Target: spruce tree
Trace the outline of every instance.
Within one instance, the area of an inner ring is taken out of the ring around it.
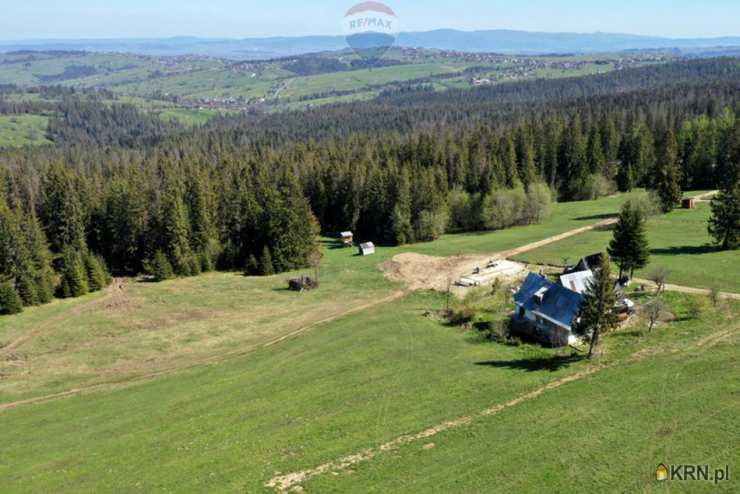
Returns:
[[[392,210],[391,224],[392,240],[396,245],[403,245],[414,241],[411,219],[411,200],[410,183],[408,174],[404,169],[399,176],[397,182],[395,203]]]
[[[616,327],[619,321],[616,306],[617,300],[615,290],[615,283],[611,276],[611,268],[608,255],[602,254],[603,261],[601,267],[595,271],[593,278],[590,282],[578,312],[578,317],[573,327],[573,332],[589,342],[588,360],[592,358],[594,348],[598,345],[601,335]]]
[[[83,254],[83,259],[90,292],[94,292],[99,291],[108,285],[107,276],[103,265],[98,257],[90,253]]]
[[[711,201],[711,216],[709,220],[708,232],[713,238],[716,244],[720,246],[723,250],[733,250],[740,247],[740,181],[736,179],[736,183],[732,187],[725,186],[720,191]]]
[[[166,254],[161,251],[157,251],[149,264],[149,270],[155,282],[161,282],[171,279],[175,276],[173,268]]]
[[[8,282],[0,283],[0,314],[7,315],[17,314],[23,311],[23,302],[21,298],[12,283]]]
[[[274,269],[272,257],[270,250],[268,246],[264,246],[262,254],[259,261],[259,274],[263,276],[270,276],[274,274]]]
[[[661,144],[660,153],[656,167],[656,174],[654,186],[661,200],[662,211],[665,213],[672,211],[680,201],[682,197],[681,182],[681,173],[678,161],[678,155],[675,137],[672,131],[669,130],[664,137]]]
[[[61,255],[59,272],[60,278],[60,284],[57,295],[61,298],[75,298],[89,293],[89,286],[83,258],[83,254],[68,245],[63,250]]]
[[[163,195],[160,213],[160,222],[162,230],[162,248],[176,274],[181,275],[188,275],[190,270],[189,260],[191,253],[189,238],[189,226],[186,208],[184,204],[181,191],[174,178],[169,178],[170,182],[167,186]]]
[[[53,252],[58,253],[68,246],[80,252],[87,250],[84,212],[80,196],[73,172],[69,171],[61,165],[53,165],[48,170],[43,180],[43,215],[47,233]]]
[[[650,253],[645,231],[645,218],[643,212],[628,202],[623,207],[613,233],[613,238],[608,248],[608,253],[619,266],[619,279],[623,277],[624,273],[629,272],[631,278],[635,269],[641,269],[647,265]]]

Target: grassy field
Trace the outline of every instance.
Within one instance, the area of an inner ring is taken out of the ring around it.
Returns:
[[[0,318],[0,350],[12,344],[13,361],[0,361],[0,370],[5,376],[0,382],[0,404],[65,391],[71,388],[124,379],[185,367],[231,352],[247,351],[331,316],[368,304],[397,292],[403,287],[385,279],[379,265],[397,254],[411,252],[439,256],[475,253],[493,253],[513,248],[560,233],[592,224],[617,212],[624,198],[612,197],[590,202],[558,204],[549,219],[541,224],[477,234],[448,235],[435,242],[398,247],[380,247],[376,256],[362,258],[352,249],[336,249],[331,241],[327,241],[319,291],[298,296],[287,290],[287,279],[296,273],[264,278],[251,278],[232,273],[217,273],[159,284],[138,283],[129,279],[106,294],[55,302],[49,305],[26,310],[23,314]]]
[[[212,367],[200,367],[128,388],[110,390],[0,412],[4,432],[0,470],[6,492],[234,491],[259,493],[274,475],[313,467],[459,417],[467,417],[593,367],[588,362],[558,359],[558,351],[494,344],[423,314],[444,304],[442,295],[421,292],[390,304],[331,322],[300,337]],[[348,472],[317,477],[307,484],[308,492],[414,492],[539,491],[544,482],[569,492],[591,492],[597,487],[626,491],[649,487],[650,470],[660,461],[731,462],[736,469],[737,401],[724,390],[738,386],[736,338],[696,355],[696,342],[737,318],[737,306],[718,311],[705,307],[701,321],[685,321],[661,327],[649,335],[637,328],[608,338],[599,365],[613,366],[586,379],[555,389],[504,412],[382,454]],[[627,359],[641,348],[655,348],[663,351],[642,362]],[[671,295],[672,310],[681,317],[685,299]],[[533,457],[539,458],[537,468],[525,470]],[[626,458],[616,466],[609,458]]]
[[[651,250],[651,258],[649,266],[636,274],[644,278],[657,266],[665,267],[670,270],[669,283],[701,288],[718,288],[725,291],[740,293],[740,254],[736,251],[719,251],[711,245],[711,239],[707,231],[707,222],[711,211],[708,203],[700,203],[695,210],[678,209],[668,214],[655,217],[648,221],[647,232]],[[591,231],[516,257],[516,259],[524,262],[557,265],[563,265],[566,258],[572,263],[582,256],[605,250],[612,237],[612,232],[607,229],[598,231]]]
[[[48,122],[48,117],[37,115],[14,115],[12,116],[0,116],[0,148],[7,147],[18,147],[28,145],[40,145],[52,143],[46,137],[46,133]]]

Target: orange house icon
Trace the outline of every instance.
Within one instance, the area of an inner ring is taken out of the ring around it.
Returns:
[[[664,481],[668,480],[669,476],[669,471],[666,465],[665,464],[661,464],[657,467],[656,472],[656,480],[659,481]]]

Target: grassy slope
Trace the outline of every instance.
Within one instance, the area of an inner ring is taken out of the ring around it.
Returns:
[[[214,367],[196,369],[126,389],[91,394],[0,412],[4,432],[0,470],[7,492],[104,492],[170,490],[258,492],[273,475],[311,467],[386,441],[501,403],[590,365],[584,362],[549,369],[546,364],[555,351],[484,343],[476,337],[422,316],[423,310],[443,305],[441,294],[417,294],[387,306],[336,321],[296,339]],[[537,490],[542,481],[566,489],[573,481],[583,493],[596,486],[627,490],[642,483],[657,461],[689,459],[722,463],[737,457],[730,439],[736,435],[736,403],[726,391],[736,379],[737,344],[687,359],[688,353],[640,364],[625,365],[578,384],[569,385],[470,428],[435,436],[436,449],[422,453],[418,444],[360,467],[356,476],[318,478],[308,491],[366,492],[481,491]],[[641,346],[683,346],[713,331],[727,319],[706,308],[703,321],[688,321],[644,335],[631,332],[607,340],[610,350],[601,363],[615,363]],[[699,425],[710,427],[704,435],[693,435],[682,427]],[[616,457],[628,459],[607,471],[601,463]],[[670,300],[680,316],[683,298],[674,296]],[[537,469],[523,470],[532,458],[538,458]],[[653,441],[659,431],[665,443]],[[580,476],[585,471],[598,477]]]
[[[695,343],[703,331],[726,327],[728,320],[699,323],[695,321],[677,323],[650,335],[642,335],[638,344],[671,350],[636,361],[628,361],[601,371],[590,377],[562,387],[492,417],[481,419],[472,426],[441,434],[356,466],[352,474],[321,476],[303,486],[311,492],[541,492],[544,486],[551,492],[736,492],[737,480],[717,486],[707,482],[661,485],[653,480],[657,464],[711,464],[715,469],[729,465],[732,473],[739,469],[740,447],[734,439],[740,435],[740,426],[736,418],[740,412],[737,397],[726,391],[740,387],[738,333],[713,347],[698,348]],[[499,367],[490,367],[491,379],[496,379]],[[615,335],[609,341],[632,338]]]
[[[327,248],[319,291],[298,296],[286,290],[289,274],[266,278],[247,278],[237,274],[219,273],[159,284],[127,283],[123,296],[113,295],[106,298],[96,295],[74,300],[56,301],[52,304],[26,310],[23,314],[0,318],[0,348],[29,333],[34,337],[19,348],[24,365],[0,365],[0,370],[7,375],[0,383],[0,403],[63,391],[71,387],[145,374],[164,368],[186,366],[226,351],[248,349],[327,317],[387,296],[401,288],[384,279],[379,264],[404,251],[443,256],[465,253],[494,253],[593,223],[604,215],[614,214],[619,208],[622,198],[608,198],[579,204],[560,204],[544,224],[470,235],[448,235],[436,242],[393,248],[379,248],[377,256],[363,258],[355,255],[355,250]]]
[[[0,116],[0,148],[5,147],[18,147],[28,145],[40,145],[51,143],[46,137],[46,131],[48,123],[48,117],[37,115],[15,115],[11,116]]]
[[[709,245],[711,241],[707,231],[707,221],[711,211],[708,203],[700,203],[696,210],[676,210],[669,214],[656,217],[648,221],[647,232],[652,253],[651,264],[637,275],[645,277],[657,266],[663,266],[670,269],[669,283],[695,287],[711,288],[716,287],[726,291],[740,292],[740,254],[736,251],[718,251]],[[566,257],[572,262],[582,256],[605,250],[612,237],[610,230],[588,232],[519,256],[516,259],[528,262],[561,265]]]

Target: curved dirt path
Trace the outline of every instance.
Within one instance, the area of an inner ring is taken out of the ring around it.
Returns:
[[[694,295],[700,295],[709,296],[712,290],[684,286],[671,284],[666,284],[663,288],[667,291],[677,292]],[[729,292],[720,292],[719,294],[720,298],[735,300],[740,300],[740,294]],[[657,284],[653,281],[637,278],[631,280],[635,283],[655,288],[657,288]]]

